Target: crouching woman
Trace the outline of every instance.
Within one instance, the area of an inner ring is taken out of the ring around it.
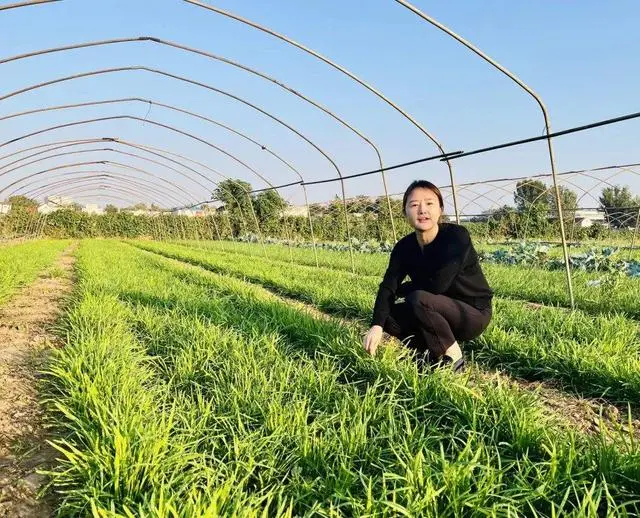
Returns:
[[[364,339],[364,347],[372,356],[376,351],[384,331],[404,342],[417,353],[418,361],[433,365],[449,365],[456,371],[464,367],[464,359],[459,342],[476,338],[485,330],[491,320],[493,294],[482,271],[468,231],[462,226],[440,221],[444,206],[441,190],[430,182],[422,180],[412,182],[404,194],[403,209],[406,219],[415,231],[399,240],[392,250],[388,267],[380,284],[375,302],[371,326]],[[407,275],[411,281],[401,284]],[[403,296],[405,301],[395,301]]]

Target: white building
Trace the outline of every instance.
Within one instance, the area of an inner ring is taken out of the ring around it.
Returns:
[[[46,202],[49,203],[64,207],[71,206],[74,202],[72,198],[66,196],[55,195],[46,197]]]
[[[45,203],[41,205],[37,209],[39,213],[44,214],[49,214],[56,211],[61,209],[68,208],[73,204],[73,199],[65,196],[53,195],[45,198]]]
[[[584,209],[580,210],[576,210],[574,214],[574,219],[576,223],[579,227],[584,228],[589,227],[596,223],[607,225],[607,221],[605,212],[603,211],[592,209]]]
[[[151,210],[145,209],[135,209],[137,210],[132,210],[124,211],[130,213],[136,216],[157,216],[161,214],[160,211]]]
[[[283,210],[283,214],[286,216],[302,216],[307,217],[308,213],[306,206],[297,206],[289,205]]]
[[[38,207],[37,211],[41,214],[49,214],[63,208],[65,208],[61,206],[50,202],[46,202]]]
[[[189,209],[181,209],[174,212],[175,215],[180,215],[190,217],[194,217],[198,216],[203,212],[199,210]]]
[[[103,214],[104,212],[103,208],[100,207],[96,204],[85,204],[82,209],[82,211],[88,214],[97,214],[95,215]]]
[[[11,205],[9,204],[4,204],[0,203],[0,215],[9,213],[11,209]]]

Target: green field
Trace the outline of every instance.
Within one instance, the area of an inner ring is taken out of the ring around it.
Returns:
[[[3,303],[21,287],[34,280],[45,267],[51,265],[55,259],[69,245],[69,241],[40,240],[42,241],[29,241],[17,244],[5,244],[0,247],[0,304]]]
[[[406,350],[388,342],[373,359],[360,346],[385,258],[358,254],[369,274],[350,274],[347,254],[322,251],[323,267],[317,269],[311,250],[274,248],[266,259],[260,246],[220,244],[84,240],[76,252],[74,296],[60,327],[67,346],[52,354],[43,383],[44,406],[60,459],[51,474],[59,515],[132,516],[632,516],[640,511],[640,449],[635,431],[612,425],[594,433],[577,429],[562,411],[552,411],[541,395],[516,379],[549,381],[572,400],[585,395],[634,410],[640,395],[640,340],[637,302],[632,298],[640,280],[627,279],[624,311],[612,314],[612,297],[593,299],[585,311],[569,312],[564,306],[531,308],[529,302],[549,293],[548,280],[526,268],[490,265],[486,272],[497,293],[492,324],[478,340],[463,345],[472,361],[464,376],[444,371],[420,373]],[[18,264],[26,283],[56,258],[68,242],[32,242],[0,249]],[[341,318],[331,319],[306,311],[306,306]],[[26,267],[37,254],[41,262]]]

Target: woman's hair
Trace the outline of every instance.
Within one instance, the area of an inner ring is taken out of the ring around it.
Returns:
[[[437,186],[430,182],[425,180],[414,180],[408,187],[404,194],[402,208],[404,213],[406,214],[406,204],[409,197],[413,190],[419,188],[423,188],[431,190],[437,197],[439,201],[440,209],[444,211],[444,205],[443,198],[442,194],[440,190]]]

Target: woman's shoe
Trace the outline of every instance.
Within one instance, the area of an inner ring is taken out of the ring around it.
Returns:
[[[463,357],[454,362],[452,358],[446,355],[442,356],[434,367],[441,367],[450,366],[454,373],[456,373],[464,371],[465,365],[465,361]]]

